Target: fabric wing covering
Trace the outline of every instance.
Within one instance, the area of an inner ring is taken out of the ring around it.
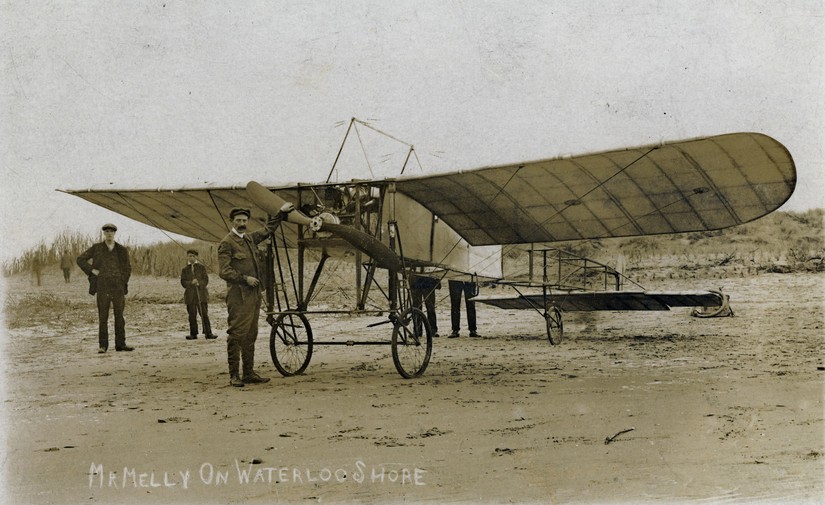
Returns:
[[[759,133],[736,133],[694,140],[566,158],[553,159],[421,177],[404,177],[394,180],[398,191],[426,208],[473,246],[659,234],[720,229],[748,222],[775,210],[790,197],[796,182],[795,168],[789,152],[778,141]],[[65,191],[122,215],[169,232],[208,241],[220,241],[230,228],[228,213],[233,206],[252,208],[252,221],[263,222],[268,216],[250,202],[244,186],[141,190],[94,189]],[[296,203],[298,196],[296,185],[272,189],[284,200]],[[292,246],[295,226],[290,226],[286,240]]]
[[[771,212],[783,204],[794,191],[796,176],[793,160],[783,145],[768,136],[756,133],[735,133],[694,140],[566,158],[546,160],[398,181],[398,191],[410,196],[434,213],[472,245],[531,243],[584,239],[649,235],[720,229],[748,222]]]
[[[166,231],[202,240],[216,242],[221,240],[231,229],[231,223],[228,217],[229,211],[235,207],[249,208],[252,212],[250,229],[256,229],[256,223],[261,224],[267,220],[267,213],[252,204],[247,195],[245,186],[230,187],[210,187],[186,189],[125,190],[70,190],[66,192],[74,195],[135,220]],[[294,190],[284,189],[276,192],[286,201],[297,201],[297,194]],[[294,232],[289,239],[289,246],[294,244]],[[295,227],[284,227],[291,230]]]

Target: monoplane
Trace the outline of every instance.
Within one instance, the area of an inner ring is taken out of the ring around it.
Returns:
[[[414,305],[410,287],[413,275],[504,283],[514,287],[516,295],[478,296],[477,300],[503,307],[536,309],[544,316],[551,343],[561,339],[562,312],[570,310],[666,310],[672,306],[716,307],[723,303],[722,295],[711,291],[659,293],[623,289],[618,283],[610,290],[569,289],[562,277],[548,278],[548,257],[556,254],[547,246],[560,241],[669,234],[716,230],[744,224],[776,210],[791,196],[797,180],[792,156],[780,142],[761,133],[731,133],[626,149],[427,175],[403,175],[379,179],[280,184],[250,181],[244,185],[148,189],[100,189],[64,191],[135,220],[166,231],[206,241],[220,241],[230,229],[229,209],[240,206],[252,208],[252,219],[261,222],[280,212],[286,202],[294,204],[267,248],[266,315],[271,326],[270,351],[275,366],[285,377],[305,372],[316,345],[390,345],[396,370],[406,379],[423,375],[431,357],[432,331],[424,313]],[[314,314],[372,314],[393,327],[389,341],[317,341],[309,321]],[[312,306],[329,258],[344,255],[354,261],[354,296],[337,308]],[[542,261],[539,275],[525,280],[502,279],[500,266],[501,246],[537,243],[533,261]],[[530,294],[519,292],[519,286],[538,287],[542,292]]]

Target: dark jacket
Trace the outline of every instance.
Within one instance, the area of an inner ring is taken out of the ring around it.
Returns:
[[[96,284],[97,278],[92,274],[92,270],[96,269],[100,270],[103,261],[102,255],[109,252],[105,242],[101,242],[92,245],[90,248],[77,257],[76,263],[89,278],[90,284],[90,294],[96,293]],[[131,274],[131,268],[128,250],[120,244],[115,242],[114,247],[117,257],[124,292],[128,292],[128,284]],[[106,272],[101,272],[102,277]]]
[[[219,276],[226,281],[229,289],[237,288],[254,289],[247,285],[245,278],[250,276],[261,280],[263,273],[263,266],[259,258],[256,245],[270,236],[269,230],[260,230],[251,233],[247,232],[243,239],[231,231],[226,236],[220,243],[218,247]]]
[[[423,275],[413,274],[411,278],[411,289],[417,290],[428,291],[441,288],[441,283],[440,278],[432,277]]]
[[[182,270],[180,279],[181,285],[185,288],[184,297],[184,303],[188,304],[202,303],[206,303],[208,299],[208,294],[207,287],[209,279],[205,266],[198,262],[191,264],[187,264]],[[198,280],[198,286],[192,286],[192,280]]]

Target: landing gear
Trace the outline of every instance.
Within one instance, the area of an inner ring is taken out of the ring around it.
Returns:
[[[393,361],[399,374],[407,379],[421,376],[427,368],[432,349],[432,330],[425,314],[418,308],[412,307],[403,311],[394,321],[394,326],[391,343]]]
[[[270,352],[274,365],[283,376],[290,376],[302,374],[306,369],[311,359],[313,347],[313,338],[311,329],[307,319],[303,313],[289,311],[280,314],[273,324],[270,337]]]
[[[549,341],[553,345],[557,345],[561,343],[563,336],[563,326],[562,315],[560,309],[554,305],[553,305],[546,309],[543,315],[546,323],[546,328]]]

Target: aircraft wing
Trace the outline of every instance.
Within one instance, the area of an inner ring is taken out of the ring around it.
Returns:
[[[473,246],[482,245],[550,242],[568,240],[649,235],[720,229],[748,222],[774,211],[789,198],[796,184],[796,172],[792,158],[784,146],[770,137],[757,133],[735,133],[686,141],[565,158],[544,160],[438,175],[397,180],[398,190],[416,201],[436,215]]]
[[[554,305],[566,312],[577,311],[631,311],[635,310],[654,311],[666,311],[673,307],[717,307],[723,304],[723,298],[719,293],[708,291],[665,292],[643,291],[600,291],[598,292],[555,292],[547,295],[548,305]],[[544,309],[546,299],[540,294],[508,295],[479,295],[472,300],[506,309]]]
[[[267,213],[252,203],[247,193],[245,185],[231,187],[209,187],[174,189],[147,189],[65,190],[65,192],[78,196],[90,202],[135,220],[166,231],[202,240],[217,242],[223,238],[232,227],[227,214],[234,207],[250,208],[252,212],[251,220],[266,221]],[[296,194],[294,190],[287,188],[275,192],[286,201],[296,201]]]
[[[375,181],[376,184],[395,184],[397,191],[418,208],[414,224],[427,221],[433,215],[472,246],[560,241],[564,240],[658,234],[719,229],[748,222],[775,210],[790,197],[796,183],[795,167],[788,151],[778,141],[759,133],[737,133],[661,145],[478,169],[453,173]],[[139,222],[170,232],[207,241],[219,241],[229,231],[228,211],[237,206],[252,208],[252,220],[265,221],[267,213],[251,201],[245,186],[166,189],[111,189],[63,190]],[[287,202],[298,202],[299,191],[331,184],[305,184],[267,188]],[[409,205],[397,213],[399,221],[413,219]],[[446,247],[454,252],[455,240],[450,238]]]

